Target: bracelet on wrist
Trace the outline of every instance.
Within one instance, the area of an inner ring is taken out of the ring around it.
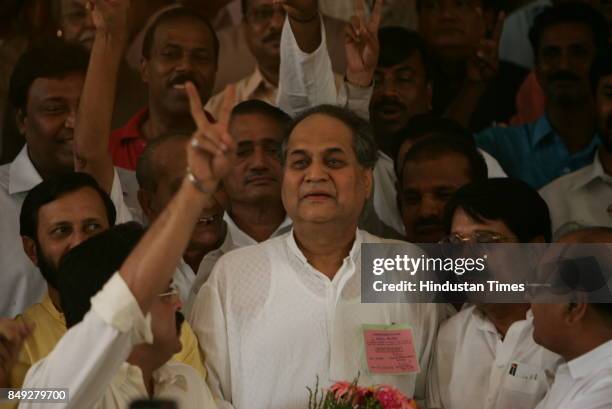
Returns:
[[[192,172],[190,168],[187,168],[186,175],[187,178],[192,185],[200,192],[204,194],[209,194],[213,192],[211,191],[205,187],[202,183]]]
[[[313,21],[319,17],[319,11],[315,12],[313,16],[304,19],[295,17],[290,14],[289,15],[289,19],[296,22],[303,24],[309,23]]]

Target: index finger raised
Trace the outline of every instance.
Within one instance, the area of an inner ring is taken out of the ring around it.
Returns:
[[[354,0],[354,12],[357,17],[361,20],[365,19],[364,18],[365,12],[364,7],[363,0]]]
[[[382,11],[384,0],[376,0],[370,19],[369,26],[370,24],[370,29],[376,34],[380,25],[382,17]]]
[[[205,115],[200,97],[197,90],[195,86],[192,82],[189,81],[185,83],[185,89],[187,93],[189,99],[190,111],[193,118],[199,130],[205,129],[210,126],[210,122],[208,120]]]

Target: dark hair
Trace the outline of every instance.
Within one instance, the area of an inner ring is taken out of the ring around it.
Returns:
[[[130,222],[115,226],[110,229],[92,237],[70,250],[61,260],[59,270],[58,290],[60,295],[61,306],[66,319],[68,329],[80,322],[91,307],[90,299],[102,289],[104,285],[121,266],[127,257],[134,248],[144,233],[142,226],[135,222]]]
[[[446,154],[456,154],[465,158],[469,165],[469,172],[470,182],[479,181],[487,179],[488,175],[488,171],[486,163],[482,155],[477,149],[473,141],[468,142],[451,134],[434,134],[417,141],[407,152],[401,160],[401,166],[397,166],[396,171],[399,185],[402,185],[403,171],[408,162],[415,161],[434,159]]]
[[[60,79],[72,73],[81,73],[85,75],[88,66],[89,54],[79,45],[67,43],[58,39],[48,39],[33,44],[21,55],[14,68],[10,79],[8,95],[10,102],[15,109],[25,111],[27,105],[29,90],[33,82],[38,78],[56,78]]]
[[[461,140],[468,145],[476,146],[474,139],[473,134],[456,121],[448,118],[443,118],[436,114],[430,113],[417,114],[410,118],[406,125],[392,136],[393,144],[392,151],[394,155],[395,166],[396,173],[400,170],[403,159],[397,157],[402,147],[406,141],[410,141],[415,142],[420,139],[431,136],[442,135],[448,135]]]
[[[284,165],[286,160],[286,150],[289,139],[294,129],[298,125],[304,120],[314,115],[321,114],[338,120],[345,124],[351,131],[353,135],[353,141],[352,146],[359,164],[365,168],[373,169],[378,158],[378,151],[371,127],[368,122],[363,119],[350,110],[331,105],[322,105],[312,108],[302,113],[292,120],[286,131],[281,145],[280,156],[281,163]]]
[[[185,19],[192,19],[201,22],[210,31],[213,41],[213,45],[215,53],[215,59],[218,60],[220,47],[219,40],[213,27],[208,19],[200,14],[195,10],[191,8],[183,6],[177,6],[161,13],[147,29],[143,40],[142,51],[142,56],[147,59],[150,59],[155,34],[159,26],[174,20]]]
[[[509,178],[492,178],[471,183],[458,189],[445,207],[445,222],[448,233],[450,232],[453,217],[457,209],[463,209],[470,217],[479,222],[487,220],[498,220],[503,222],[516,236],[520,242],[527,243],[539,236],[543,236],[546,242],[550,242],[552,234],[550,217],[547,205],[537,191],[521,180]]]
[[[149,192],[155,192],[157,188],[158,173],[155,158],[157,150],[163,145],[172,141],[187,141],[191,138],[192,132],[190,131],[179,131],[170,132],[155,139],[148,143],[143,152],[138,159],[136,169],[136,177],[140,188]]]
[[[265,116],[278,122],[282,128],[286,127],[291,121],[291,117],[285,112],[279,108],[268,103],[260,100],[253,99],[244,101],[238,104],[232,109],[231,116],[232,121],[236,116],[243,115],[252,115],[252,114]]]
[[[604,16],[596,10],[590,6],[581,2],[570,2],[563,3],[547,8],[535,18],[534,22],[529,32],[529,37],[534,53],[536,60],[538,59],[539,49],[541,38],[545,30],[557,24],[570,23],[575,23],[582,24],[588,27],[592,30],[595,46],[598,51],[604,50],[607,47],[608,41],[609,30],[607,22]]]
[[[609,45],[604,52],[598,53],[591,67],[590,74],[590,79],[593,95],[596,95],[598,86],[601,78],[607,76],[612,75],[612,46]]]
[[[41,207],[54,201],[67,194],[86,188],[90,188],[96,191],[104,205],[109,225],[114,225],[116,218],[116,210],[112,201],[108,194],[103,190],[99,186],[95,179],[88,174],[76,172],[71,172],[47,178],[29,191],[23,202],[20,213],[20,235],[28,237],[37,242],[38,216]]]
[[[431,80],[431,70],[432,66],[426,44],[420,35],[415,31],[396,26],[388,26],[380,29],[378,34],[380,46],[380,54],[378,63],[378,67],[385,68],[400,64],[404,62],[416,53],[419,54],[424,67],[427,80]]]

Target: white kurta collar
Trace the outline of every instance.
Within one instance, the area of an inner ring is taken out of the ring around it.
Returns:
[[[12,195],[18,193],[27,192],[43,181],[43,180],[30,159],[27,150],[27,145],[25,145],[15,159],[10,165],[9,172],[9,194]]]

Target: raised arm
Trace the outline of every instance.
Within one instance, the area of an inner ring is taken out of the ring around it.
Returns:
[[[126,0],[94,0],[87,3],[96,27],[96,33],[90,58],[88,70],[80,102],[74,137],[75,170],[88,173],[93,176],[105,191],[110,192],[113,182],[114,172],[112,158],[108,150],[109,137],[111,132],[111,123],[116,91],[117,76],[128,32],[127,16],[130,2]]]
[[[337,88],[326,43],[325,32],[322,21],[318,15],[316,1],[312,0],[287,0],[281,1],[289,16],[285,23],[281,44],[281,61],[278,102],[279,107],[292,115],[296,115],[310,107],[322,104],[332,104],[342,106],[353,110],[363,117],[368,118],[369,102],[372,90],[373,78],[379,55],[378,30],[383,1],[377,0],[370,19],[366,21],[363,0],[355,0],[355,15],[347,26],[345,37],[345,49],[347,56],[347,71],[343,83]],[[317,18],[305,18],[309,15]]]
[[[229,171],[235,160],[235,147],[227,127],[234,95],[227,94],[224,98],[221,114],[217,123],[211,124],[204,113],[199,95],[193,84],[189,82],[185,88],[189,98],[192,115],[198,127],[187,149],[188,170],[180,189],[168,206],[154,223],[120,269],[120,273],[144,312],[148,311],[150,305],[154,298],[165,289],[188,243],[190,237],[203,208],[212,206],[216,203],[213,195],[222,177]]]
[[[504,12],[499,14],[496,25],[490,38],[483,38],[472,56],[467,63],[466,77],[462,89],[448,107],[445,116],[455,120],[467,128],[469,128],[472,116],[476,109],[480,99],[485,92],[490,82],[498,75],[499,64],[498,49],[504,21]]]

